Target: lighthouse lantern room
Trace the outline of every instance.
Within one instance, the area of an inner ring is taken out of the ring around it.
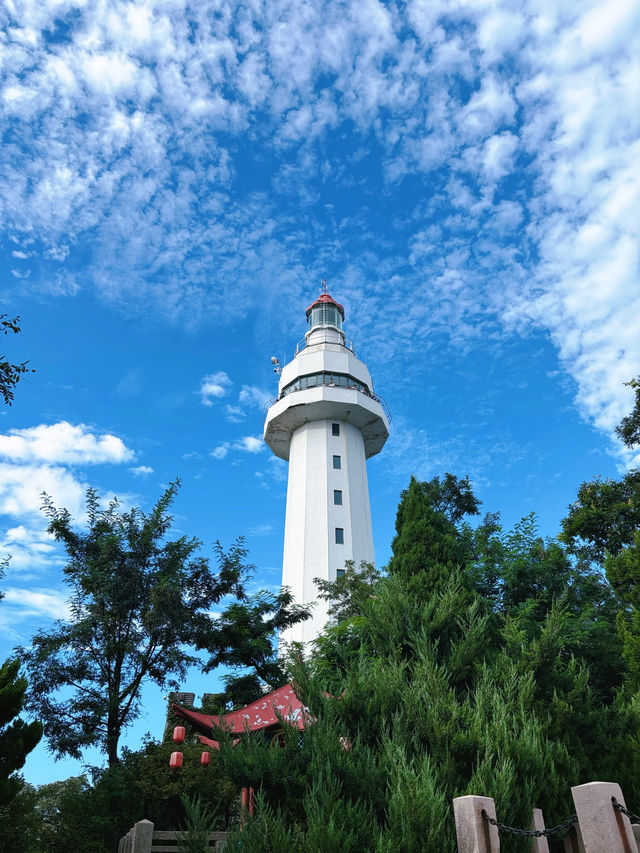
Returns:
[[[329,295],[325,285],[323,292],[306,310],[308,330],[293,359],[281,369],[277,400],[269,407],[264,428],[264,440],[275,455],[289,461],[282,582],[291,589],[298,604],[313,604],[312,618],[284,632],[280,638],[281,649],[293,641],[308,643],[321,632],[327,621],[327,603],[317,598],[318,589],[313,579],[335,580],[347,560],[353,560],[357,568],[362,561],[374,562],[374,552],[366,464],[366,459],[380,452],[389,434],[389,419],[383,402],[374,394],[372,381],[366,365],[358,359],[343,330],[344,308]]]

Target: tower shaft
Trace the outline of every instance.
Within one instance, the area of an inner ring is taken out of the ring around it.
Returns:
[[[297,603],[314,606],[312,618],[284,632],[280,638],[281,647],[295,641],[306,643],[316,638],[326,624],[328,603],[319,599],[315,578],[333,582],[344,569],[346,561],[353,561],[357,569],[362,561],[374,562],[374,554],[366,460],[381,450],[389,434],[388,418],[379,398],[375,396],[370,375],[364,363],[358,360],[342,331],[343,308],[325,293],[306,310],[310,326],[306,334],[305,344],[282,370],[278,398],[268,409],[263,437],[275,455],[289,462],[283,569],[283,584],[291,589]]]
[[[374,553],[364,441],[360,430],[348,422],[331,420],[314,420],[298,428],[291,436],[283,563],[283,584],[291,588],[297,601],[307,603],[315,600],[311,619],[284,632],[282,639],[285,643],[309,641],[320,633],[327,621],[328,603],[318,599],[315,578],[333,581],[343,569],[347,560],[352,560],[358,567],[362,561],[374,562]]]

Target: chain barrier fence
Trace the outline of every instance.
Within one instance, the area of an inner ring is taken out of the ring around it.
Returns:
[[[500,853],[500,836],[512,836],[531,839],[531,853],[549,853],[548,838],[555,837],[563,841],[566,853],[640,853],[640,817],[627,809],[619,784],[608,782],[593,782],[570,788],[576,812],[562,823],[546,828],[542,812],[538,809],[533,809],[531,829],[517,827],[498,821],[493,798],[472,795],[455,798],[453,802],[458,853]]]
[[[563,838],[574,830],[574,824],[578,824],[578,818],[576,814],[573,815],[561,824],[542,830],[528,830],[503,824],[490,817],[484,809],[481,810],[482,818],[492,825],[497,827],[500,834],[511,834],[519,837],[532,838],[549,837],[559,835]]]

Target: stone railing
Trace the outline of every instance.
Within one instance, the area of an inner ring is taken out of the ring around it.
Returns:
[[[546,830],[542,813],[538,808],[533,810],[531,829],[521,829],[498,823],[493,799],[479,796],[463,796],[453,800],[458,853],[500,853],[500,834],[510,834],[531,839],[530,853],[549,853],[548,836],[559,835],[563,840],[566,853],[639,853],[640,835],[640,819],[627,811],[620,787],[616,783],[602,782],[593,782],[571,788],[576,813],[562,824]]]
[[[134,826],[120,841],[118,848],[118,853],[179,853],[179,840],[183,833],[172,831],[155,831],[153,823],[147,820],[140,820]],[[221,853],[225,847],[227,834],[223,832],[212,832],[209,836],[209,846],[211,853]]]

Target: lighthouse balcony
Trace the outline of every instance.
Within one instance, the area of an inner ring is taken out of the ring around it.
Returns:
[[[324,420],[349,423],[359,429],[363,438],[367,458],[380,452],[389,435],[389,418],[382,400],[372,394],[365,388],[347,387],[326,383],[303,388],[284,394],[269,406],[266,416],[264,431],[264,440],[275,455],[285,460],[289,460],[289,447],[293,433],[305,424],[313,421]]]

